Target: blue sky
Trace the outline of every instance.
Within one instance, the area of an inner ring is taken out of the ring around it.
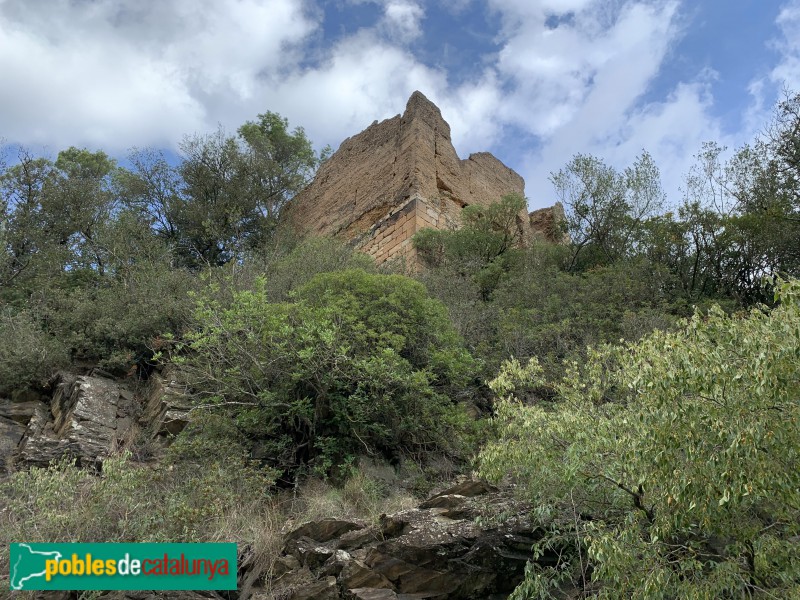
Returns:
[[[103,149],[122,160],[130,147],[152,146],[174,152],[184,134],[210,132],[220,124],[229,130],[269,109],[304,127],[317,146],[337,145],[374,121],[401,113],[410,94],[418,88],[441,107],[460,157],[488,150],[525,177],[530,208],[548,205],[555,199],[547,176],[579,152],[594,154],[623,169],[645,148],[655,157],[671,200],[678,201],[683,179],[703,141],[713,140],[732,148],[748,141],[763,127],[783,87],[800,92],[800,0],[390,0],[0,0],[0,137],[9,145],[21,144],[50,156],[70,145]]]

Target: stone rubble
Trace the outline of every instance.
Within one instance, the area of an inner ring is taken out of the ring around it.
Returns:
[[[510,490],[500,490],[484,482],[470,480],[447,489],[425,501],[417,508],[390,515],[382,515],[377,525],[333,519],[304,523],[286,534],[279,568],[274,570],[271,585],[292,600],[323,598],[366,600],[401,599],[433,599],[440,600],[506,598],[521,580],[533,546],[541,537],[541,532],[528,520],[529,506],[515,499]],[[343,538],[362,531],[361,545],[343,544]],[[269,596],[256,593],[252,598],[266,600]],[[339,537],[337,531],[347,531]]]

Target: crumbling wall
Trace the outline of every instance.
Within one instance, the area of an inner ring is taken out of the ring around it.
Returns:
[[[536,210],[530,213],[529,218],[530,229],[534,236],[554,243],[563,244],[569,243],[569,236],[565,226],[565,214],[562,203],[558,202],[553,206]]]
[[[519,175],[488,153],[477,153],[464,160],[459,159],[451,141],[450,128],[437,107],[418,91],[409,98],[404,114],[371,125],[362,132],[344,141],[340,147],[320,169],[312,183],[292,201],[285,212],[285,217],[301,234],[340,236],[374,257],[378,263],[402,257],[413,261],[414,254],[410,239],[418,230],[427,227],[446,229],[460,226],[460,209],[471,204],[489,205],[512,193],[524,196],[524,181]],[[527,235],[529,225],[528,216],[524,212],[520,218]]]

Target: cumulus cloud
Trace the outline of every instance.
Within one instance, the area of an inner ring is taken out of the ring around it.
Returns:
[[[373,4],[382,8],[382,18],[373,28],[390,41],[401,44],[409,43],[417,38],[422,34],[421,23],[425,15],[425,10],[421,4],[412,0],[347,0],[348,4],[355,5]]]
[[[505,124],[500,115],[499,107],[503,104],[502,83],[492,69],[488,69],[474,81],[465,82],[455,90],[447,89],[431,98],[440,108],[451,126],[451,131],[454,144],[465,155],[470,152],[485,151],[496,145],[504,143],[503,134]]]
[[[707,85],[701,81],[707,74],[698,74],[677,86],[667,97],[646,101],[648,91],[682,33],[683,23],[677,0],[657,0],[646,2],[603,2],[596,0],[546,0],[534,3],[523,0],[493,0],[490,5],[502,16],[502,47],[493,68],[495,86],[502,94],[482,94],[478,97],[492,99],[493,106],[478,102],[482,115],[493,114],[495,130],[535,140],[515,158],[515,166],[525,178],[532,206],[543,206],[553,201],[549,174],[565,165],[575,153],[593,153],[621,168],[631,163],[644,148],[651,152],[663,169],[666,188],[674,198],[692,158],[704,140],[719,139],[719,128],[712,117],[713,101]]]
[[[345,137],[355,134],[375,119],[387,118],[402,111],[404,101],[414,89],[437,91],[444,88],[445,75],[418,62],[409,51],[380,39],[374,32],[366,30],[342,40],[329,50],[329,58],[317,66],[288,76],[273,90],[270,105],[294,122],[301,123],[319,139],[337,145]]]
[[[695,161],[694,157],[704,142],[713,140],[725,145],[735,145],[736,141],[723,131],[718,121],[713,118],[713,101],[708,80],[700,79],[694,82],[681,83],[663,100],[647,103],[630,111],[620,123],[609,131],[610,139],[589,139],[576,132],[567,132],[553,138],[540,151],[527,156],[525,167],[530,183],[528,193],[535,205],[546,205],[554,201],[553,190],[549,182],[549,174],[558,170],[577,152],[597,155],[618,168],[629,166],[644,149],[653,156],[661,172],[663,186],[671,202],[678,202],[682,198],[685,176]],[[582,142],[574,142],[583,137]]]
[[[390,0],[385,7],[385,13],[384,22],[390,36],[403,42],[408,42],[412,41],[420,36],[422,32],[420,24],[424,14],[424,10],[416,3],[404,0]]]
[[[693,155],[705,139],[726,140],[714,115],[711,72],[688,73],[669,90],[653,94],[652,86],[686,27],[681,0],[502,0],[426,3],[419,0],[341,0],[337,7],[352,10],[369,3],[372,22],[360,21],[346,33],[326,38],[326,13],[331,6],[319,0],[94,0],[88,3],[71,0],[0,0],[0,107],[0,136],[14,143],[51,146],[86,145],[118,153],[135,144],[174,147],[184,133],[213,130],[218,122],[231,129],[264,110],[273,110],[304,126],[314,141],[335,145],[372,122],[399,113],[412,90],[419,89],[439,105],[452,127],[453,140],[460,155],[489,149],[524,176],[533,208],[553,201],[548,173],[561,167],[577,152],[591,152],[622,168],[645,147],[662,167],[666,186],[674,197]],[[491,12],[493,45],[453,83],[452,75],[429,61],[434,39],[426,39],[424,22],[434,10],[463,18]],[[781,63],[764,79],[800,82],[800,0],[790,0],[779,14]]]
[[[748,90],[750,94],[751,103],[743,115],[744,128],[751,138],[771,117],[775,101],[782,98],[784,89],[794,94],[800,91],[800,0],[790,0],[779,10],[775,23],[778,33],[773,39],[767,40],[767,45],[779,56],[776,64],[767,72],[760,74],[751,81]]]
[[[781,10],[777,20],[777,24],[781,32],[781,38],[774,43],[781,54],[781,60],[771,73],[771,79],[780,85],[784,85],[793,90],[800,90],[800,0],[791,0]]]
[[[277,78],[288,63],[300,59],[291,50],[316,27],[294,0],[241,0],[226,4],[211,0],[177,0],[173,2],[142,2],[138,0],[98,0],[91,2],[6,0],[0,4],[0,70],[3,74],[0,102],[3,108],[0,127],[5,138],[27,144],[88,144],[116,150],[135,144],[171,144],[184,133],[214,127],[215,107],[223,103],[233,107],[257,93],[262,81]]]
[[[509,40],[501,53],[498,69],[513,81],[514,89],[506,108],[507,117],[537,134],[548,135],[570,122],[581,112],[589,111],[597,118],[583,124],[596,130],[596,135],[604,135],[602,131],[642,95],[662,63],[670,43],[677,35],[673,25],[677,6],[675,2],[666,2],[656,5],[630,3],[609,19],[605,2],[590,3],[574,1],[561,3],[574,7],[582,4],[584,8],[556,27],[547,27],[545,14],[525,22]],[[606,26],[599,25],[604,21],[609,21]]]

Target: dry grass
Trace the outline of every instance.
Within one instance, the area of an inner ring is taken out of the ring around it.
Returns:
[[[397,488],[389,487],[383,482],[367,475],[360,470],[350,476],[339,488],[321,480],[310,480],[301,486],[296,497],[290,516],[297,522],[309,521],[335,517],[361,520],[371,523],[376,523],[380,515],[400,511],[414,506],[416,501],[413,497]]]
[[[39,469],[18,473],[0,484],[0,537],[9,541],[181,541],[236,542],[240,550],[240,572],[245,573],[242,593],[257,587],[262,595],[281,597],[282,591],[271,587],[273,568],[281,552],[285,532],[307,521],[340,517],[375,524],[381,514],[396,512],[413,507],[416,502],[412,496],[401,490],[391,468],[378,466],[355,470],[350,477],[339,486],[320,480],[308,480],[295,490],[269,495],[265,487],[259,488],[243,474],[217,472],[218,463],[208,464],[201,477],[189,480],[177,469],[144,466],[121,458],[99,478],[66,462],[50,469]],[[197,498],[216,501],[216,507],[195,515]],[[8,544],[0,548],[0,573],[8,574]],[[184,518],[181,529],[169,524],[176,515]],[[151,506],[149,511],[131,510],[135,507]],[[184,531],[180,539],[172,539],[178,530]],[[161,522],[164,526],[153,530],[154,522]],[[166,510],[166,506],[178,507],[177,511]]]

